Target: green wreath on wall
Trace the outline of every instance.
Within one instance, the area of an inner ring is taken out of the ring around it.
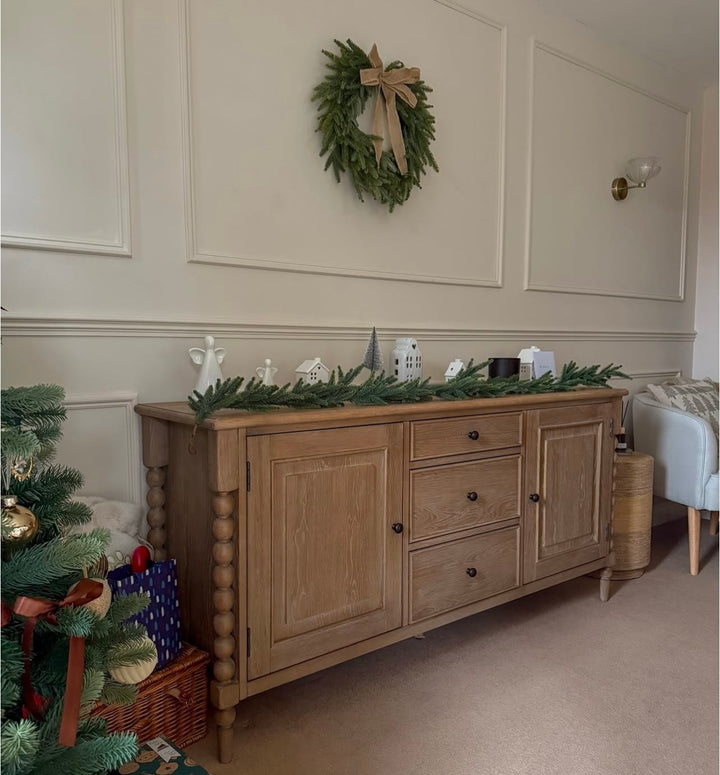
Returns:
[[[322,135],[321,157],[327,155],[325,170],[331,167],[338,183],[343,173],[348,172],[361,202],[366,194],[388,207],[390,212],[407,200],[415,186],[419,187],[427,166],[440,171],[429,146],[435,137],[435,121],[426,98],[432,90],[421,80],[419,68],[406,68],[401,61],[393,61],[385,68],[375,45],[368,55],[349,38],[346,43],[334,40],[340,54],[324,50],[329,72],[321,83],[314,88],[312,99],[318,103],[318,130]],[[357,120],[372,96],[376,99],[371,136],[359,128]],[[382,150],[383,114],[386,110],[392,152]]]

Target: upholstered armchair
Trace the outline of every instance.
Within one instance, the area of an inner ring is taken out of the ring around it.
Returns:
[[[660,402],[649,392],[634,395],[632,406],[634,442],[634,449],[654,456],[654,494],[687,506],[690,573],[697,576],[699,569],[701,511],[706,510],[711,514],[710,532],[715,535],[718,531],[719,486],[718,469],[718,440],[710,421],[700,416]]]

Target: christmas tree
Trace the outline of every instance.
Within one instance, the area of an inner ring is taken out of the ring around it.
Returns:
[[[89,715],[96,703],[133,703],[138,689],[111,678],[112,671],[156,658],[156,650],[142,626],[124,621],[144,608],[148,597],[133,594],[111,600],[106,580],[85,578],[96,574],[110,536],[103,528],[73,535],[72,527],[90,521],[91,509],[72,500],[71,496],[82,484],[81,473],[53,462],[53,453],[65,416],[63,389],[52,384],[2,390],[1,465],[3,484],[1,582],[2,596],[1,665],[1,761],[3,775],[102,775],[130,760],[138,749],[134,733],[107,734],[105,722]]]
[[[373,327],[369,340],[363,363],[364,366],[373,372],[382,371],[383,367],[383,358],[378,339],[376,329],[377,328]]]

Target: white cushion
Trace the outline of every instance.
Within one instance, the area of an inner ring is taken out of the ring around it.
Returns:
[[[646,389],[661,403],[690,413],[709,421],[717,438],[718,434],[718,411],[719,405],[717,384],[709,380],[699,380],[673,384],[667,382],[658,385],[648,384]]]

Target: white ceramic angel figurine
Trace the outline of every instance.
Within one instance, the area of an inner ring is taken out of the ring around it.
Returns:
[[[210,385],[214,385],[218,379],[223,380],[223,376],[220,367],[224,359],[226,350],[223,348],[215,348],[215,341],[213,336],[205,336],[204,341],[205,349],[199,348],[190,348],[188,352],[193,362],[201,366],[195,390],[202,394],[205,393]]]
[[[256,367],[256,373],[259,379],[260,378],[263,385],[270,386],[274,386],[274,376],[278,369],[272,366],[272,361],[268,357],[264,361],[264,367]]]

